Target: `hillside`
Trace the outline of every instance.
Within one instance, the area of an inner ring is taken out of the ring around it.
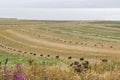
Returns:
[[[31,55],[28,53],[36,53],[36,56],[40,56],[41,54],[54,56],[58,55],[64,58],[71,56],[75,58],[84,57],[90,58],[94,58],[98,56],[103,57],[118,57],[118,56],[120,53],[120,31],[119,24],[118,22],[114,23],[116,22],[109,23],[108,21],[101,23],[102,22],[82,21],[36,21],[18,20],[9,20],[5,21],[0,21],[0,43],[5,46],[8,47],[16,49],[16,51],[13,51],[13,53],[19,51],[17,52],[21,51],[21,54],[26,54],[24,53],[25,51],[27,55]],[[3,49],[9,51],[11,50],[5,49]]]
[[[120,78],[120,28],[119,21],[47,21],[27,20],[0,20],[0,80],[12,80],[10,79],[17,80],[119,80]]]

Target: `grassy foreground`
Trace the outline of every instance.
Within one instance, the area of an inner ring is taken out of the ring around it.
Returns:
[[[0,60],[2,63],[0,67],[0,80],[119,80],[120,78],[120,70],[119,72],[120,66],[120,62],[118,61],[101,62],[97,62],[93,64],[94,63],[89,62],[89,66],[88,68],[84,68],[79,66],[74,63],[74,65],[73,66],[69,66],[68,62],[61,65],[57,65],[60,63],[60,60],[41,58],[34,58],[32,59],[36,62],[33,63],[28,61],[31,58],[19,55],[8,54],[7,52],[1,51],[0,52]],[[46,61],[47,64],[45,64],[39,63],[42,61]],[[83,64],[81,63],[85,61],[79,61],[79,64]],[[8,60],[6,59],[7,57],[8,59]],[[77,70],[81,69],[80,70],[80,71]]]

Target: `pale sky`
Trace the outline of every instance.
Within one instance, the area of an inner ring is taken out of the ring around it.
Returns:
[[[90,8],[92,9],[88,8],[3,8],[1,9],[0,10],[0,17],[3,18],[14,18],[27,19],[31,19],[46,20],[120,20],[120,7],[119,9],[117,8],[118,9],[104,8],[106,9],[101,8],[97,9],[99,8]]]
[[[120,20],[120,0],[0,0],[0,18],[14,18],[27,19],[31,19],[48,20]]]
[[[0,7],[3,8],[15,8],[13,7],[20,8],[120,8],[120,0],[0,0]]]

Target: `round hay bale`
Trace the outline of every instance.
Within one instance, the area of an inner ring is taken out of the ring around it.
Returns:
[[[13,49],[13,51],[16,51],[16,49]]]
[[[96,46],[97,46],[97,44],[93,45]]]
[[[80,61],[84,61],[84,58],[82,57],[81,56]]]
[[[68,59],[72,59],[71,55],[70,57],[69,55]]]
[[[61,40],[60,40],[61,42],[63,41]]]
[[[36,56],[36,53],[32,54],[35,56]]]
[[[30,52],[31,55],[34,53]]]
[[[81,44],[83,45],[82,41]]]
[[[113,48],[113,46],[110,46],[110,48]]]
[[[21,49],[20,51],[19,49],[18,52],[22,53]]]
[[[59,56],[55,56],[56,59],[59,59]]]
[[[23,52],[26,54],[27,54],[27,52]]]
[[[103,45],[100,46],[103,47]]]
[[[102,59],[102,62],[108,62],[108,60],[106,59]]]
[[[73,66],[73,63],[71,63],[70,66]]]
[[[75,43],[78,44],[78,42]]]
[[[87,43],[84,44],[87,45]]]
[[[9,49],[12,50],[12,48]]]
[[[68,41],[63,41],[66,42]]]
[[[72,41],[69,41],[69,43],[72,43]]]
[[[42,57],[43,57],[43,54],[39,55]]]
[[[47,57],[50,57],[50,55],[47,55]]]

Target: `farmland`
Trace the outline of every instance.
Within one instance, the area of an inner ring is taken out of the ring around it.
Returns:
[[[118,80],[119,77],[120,79],[120,74],[119,76],[120,71],[118,71],[120,68],[120,22],[118,21],[47,21],[27,20],[0,20],[0,62],[4,62],[4,60],[8,58],[9,60],[7,65],[11,66],[16,64],[19,63],[23,64],[26,71],[24,72],[27,76],[28,80],[30,76],[31,80],[35,79],[30,74],[27,74],[27,69],[30,70],[30,69],[27,64],[29,64],[29,60],[33,60],[36,65],[36,70],[39,70],[38,72],[36,72],[36,76],[42,76],[40,78],[36,78],[37,79],[35,80],[42,80],[42,77],[46,76],[45,74],[50,75],[47,77],[51,80]],[[78,74],[73,71],[69,72],[68,71],[72,69],[68,67],[70,63],[71,63],[75,61],[80,61],[80,58],[84,58],[85,60],[89,61],[91,67],[85,75],[80,78],[80,75],[84,75],[82,74]],[[48,73],[45,72],[45,70],[43,74],[37,74],[40,70],[38,64],[42,66],[40,67],[48,70]],[[51,77],[55,75],[59,77],[59,78],[62,77],[62,79],[51,79],[53,78]],[[97,74],[98,72],[99,77],[101,74],[101,77],[97,79],[97,75],[95,77],[95,73]],[[107,60],[108,63],[102,63],[103,59]],[[77,77],[74,78],[69,76],[73,75]],[[58,70],[58,73],[54,74],[56,70]],[[106,78],[111,75],[111,79]],[[0,65],[2,66],[5,64],[3,63]],[[66,77],[63,75],[62,74],[66,74]],[[103,78],[106,74],[107,77]],[[88,77],[89,79],[85,78],[83,77]],[[52,66],[53,70],[50,69]],[[43,65],[47,67],[44,68]],[[48,80],[48,79],[43,79],[44,80]],[[89,72],[93,72],[93,74],[91,73]],[[35,65],[32,66],[35,67]],[[116,75],[116,77],[113,76]],[[48,67],[50,68],[45,68]]]

